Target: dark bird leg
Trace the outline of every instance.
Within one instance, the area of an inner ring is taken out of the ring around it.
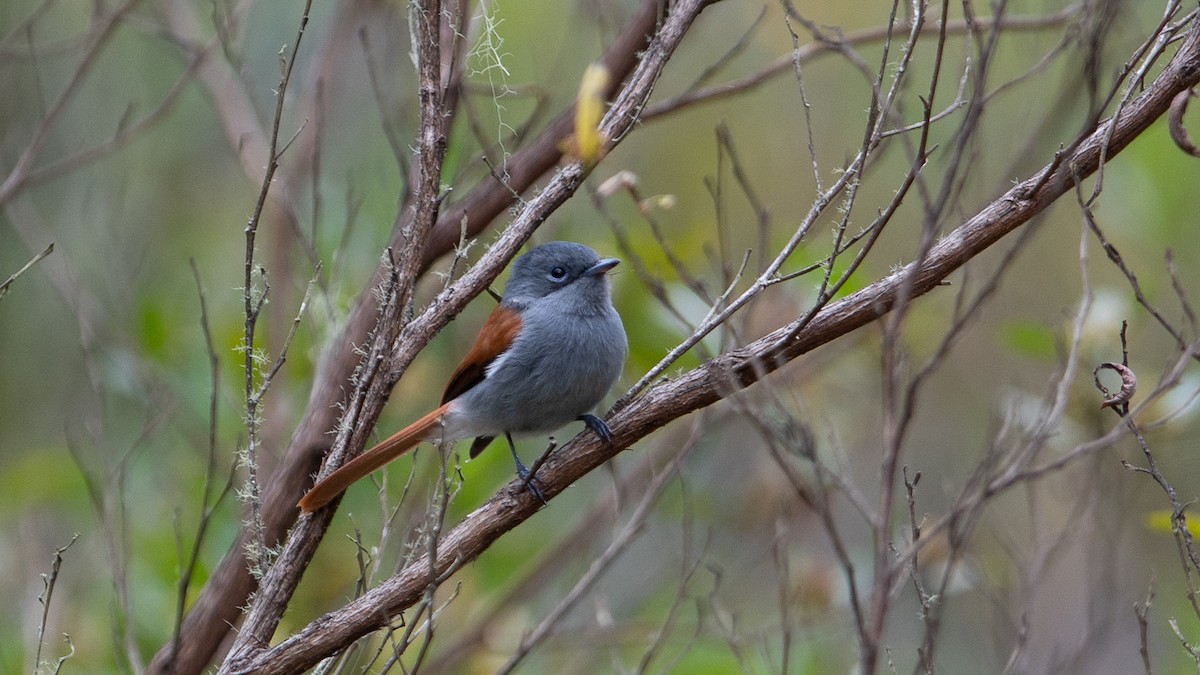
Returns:
[[[538,499],[545,504],[546,500],[538,488],[538,483],[532,472],[523,464],[518,455],[510,433],[505,432],[505,437],[509,445],[516,467],[518,477],[522,479],[526,488]]]

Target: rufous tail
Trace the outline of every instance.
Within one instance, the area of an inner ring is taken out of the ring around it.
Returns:
[[[435,437],[449,402],[434,410],[355,458],[318,482],[298,503],[299,508],[308,512],[314,511],[326,505],[356,481],[378,469],[416,446],[423,441]]]

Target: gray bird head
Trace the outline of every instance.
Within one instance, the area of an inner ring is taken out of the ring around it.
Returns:
[[[505,288],[504,299],[515,301],[538,299],[574,285],[579,291],[582,284],[607,299],[607,285],[604,274],[620,262],[615,258],[601,259],[595,251],[584,245],[568,242],[551,242],[537,247],[517,259],[513,266],[513,273]]]

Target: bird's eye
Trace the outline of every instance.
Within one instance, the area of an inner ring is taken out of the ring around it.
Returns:
[[[549,273],[549,278],[553,281],[561,281],[565,279],[567,275],[566,269],[561,266],[554,266]]]

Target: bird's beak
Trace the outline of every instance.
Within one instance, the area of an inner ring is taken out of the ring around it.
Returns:
[[[583,272],[583,276],[598,276],[606,273],[620,263],[620,260],[616,258],[610,258],[601,260]]]

